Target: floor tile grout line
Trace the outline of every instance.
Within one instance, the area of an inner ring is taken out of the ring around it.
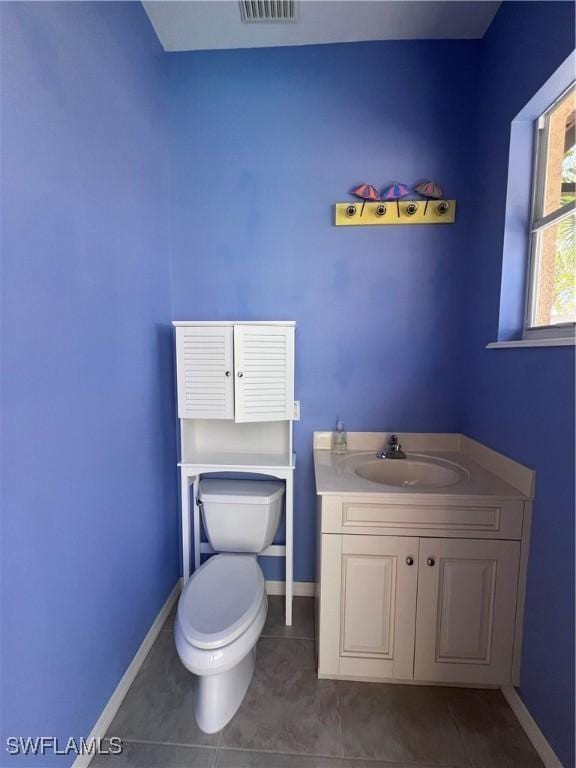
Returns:
[[[346,761],[362,763],[372,763],[391,768],[405,768],[409,766],[413,768],[469,768],[469,766],[463,766],[456,763],[440,763],[420,762],[389,760],[383,760],[382,758],[349,756],[342,755],[341,757],[324,753],[298,752],[288,752],[270,749],[249,749],[245,747],[239,747],[222,745],[192,744],[186,744],[182,742],[160,741],[144,739],[122,739],[126,744],[141,744],[145,746],[170,747],[177,747],[181,749],[202,749],[212,752],[212,761],[209,768],[213,768],[218,752],[245,752],[249,754],[268,755],[282,755],[282,757],[297,757],[316,758],[339,761]]]
[[[343,736],[342,721],[340,703],[340,691],[339,686],[336,686],[336,711],[338,720],[338,724],[340,739],[340,750],[342,758],[344,759],[344,743]]]
[[[292,640],[303,640],[307,641],[314,642],[315,638],[312,637],[291,635],[291,636],[261,634],[260,639],[269,639]]]
[[[325,753],[294,752],[279,750],[249,748],[231,745],[225,745],[221,743],[223,730],[219,732],[219,743],[211,745],[177,742],[131,738],[122,738],[123,743],[132,744],[140,744],[148,746],[174,747],[186,749],[199,749],[211,751],[215,761],[217,752],[242,752],[260,754],[280,755],[288,757],[299,757],[329,759],[339,761],[344,761],[366,762],[389,766],[393,768],[397,766],[410,766],[414,768],[470,768],[470,764],[466,766],[455,764],[436,764],[428,762],[399,761],[390,761],[382,758],[351,756],[347,756],[342,752],[341,756]]]
[[[217,748],[214,748],[211,757],[209,768],[214,768],[216,764],[218,759],[219,747],[215,747]]]
[[[363,763],[372,763],[389,768],[471,768],[467,765],[452,763],[439,763],[404,761],[392,761],[380,758],[351,756],[339,756],[324,753],[292,752],[280,751],[278,750],[260,749],[223,745],[218,748],[218,752],[238,752],[261,755],[276,755],[286,757],[299,757],[323,759],[329,759],[337,762],[344,761]]]
[[[298,757],[337,760],[365,760],[365,758],[348,758],[337,755],[325,753],[295,752],[282,751],[282,750],[248,748],[230,745],[222,745],[217,749],[222,752],[243,752],[252,754],[271,755],[279,755],[287,757]],[[460,768],[456,766],[439,766],[436,768]]]
[[[273,640],[278,641],[294,642],[295,641],[299,642],[303,642],[314,645],[314,639],[307,638],[303,637],[282,637],[264,636],[260,636],[258,642],[263,641],[261,640],[269,641]]]
[[[453,711],[452,707],[449,702],[447,705],[448,712],[454,724],[459,738],[462,744],[463,750],[471,768],[475,768],[474,763],[467,747],[466,739],[465,739],[460,727],[460,724],[456,715]]]
[[[288,636],[282,635],[275,635],[261,634],[259,640],[265,639],[284,640],[296,640],[314,642],[315,638],[314,637],[295,635]],[[173,634],[173,628],[162,628],[159,633]]]
[[[119,736],[122,742],[128,744],[140,744],[150,746],[173,747],[188,749],[202,749],[216,751],[218,746],[213,745],[179,742],[173,742],[158,740],[151,740],[139,738],[127,738]]]
[[[311,642],[315,642],[315,637],[307,635],[298,635],[268,634],[263,632],[258,639],[269,639],[292,640],[306,640]],[[173,633],[173,627],[162,627],[159,632]]]
[[[218,733],[218,739],[215,751],[212,762],[210,768],[214,768],[218,759],[218,756],[221,750],[223,736],[224,728],[222,728]]]

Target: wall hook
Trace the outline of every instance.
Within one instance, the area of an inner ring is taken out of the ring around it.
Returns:
[[[428,224],[426,225],[449,224],[455,222],[456,200],[430,200],[427,212],[425,201],[403,200],[393,199],[392,206],[384,201],[366,202],[364,208],[364,216],[360,216],[360,203],[341,202],[335,204],[335,226],[395,226]],[[395,216],[394,208],[398,209]]]

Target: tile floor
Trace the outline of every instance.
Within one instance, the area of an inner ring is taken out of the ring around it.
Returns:
[[[256,672],[241,708],[222,733],[206,736],[196,726],[193,713],[193,678],[178,661],[172,634],[173,615],[169,618],[114,719],[107,735],[122,737],[125,749],[120,756],[99,757],[92,762],[92,768],[356,768],[430,768],[438,766],[457,768],[542,768],[542,764],[499,691],[327,681],[315,678],[312,598],[295,598],[293,627],[286,627],[283,622],[283,598],[271,597],[266,625],[258,646]]]

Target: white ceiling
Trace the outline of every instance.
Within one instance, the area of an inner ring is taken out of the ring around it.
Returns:
[[[241,21],[239,3],[234,0],[144,0],[143,4],[161,43],[166,51],[247,48],[377,40],[433,39],[473,39],[483,37],[501,2],[461,0],[302,0],[298,2],[296,22],[275,23],[271,22],[246,24]]]

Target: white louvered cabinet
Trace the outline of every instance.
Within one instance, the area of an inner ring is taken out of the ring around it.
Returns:
[[[231,325],[186,325],[176,327],[178,415],[182,419],[232,419],[237,422],[292,421],[294,410],[294,327],[289,325],[235,324]]]

